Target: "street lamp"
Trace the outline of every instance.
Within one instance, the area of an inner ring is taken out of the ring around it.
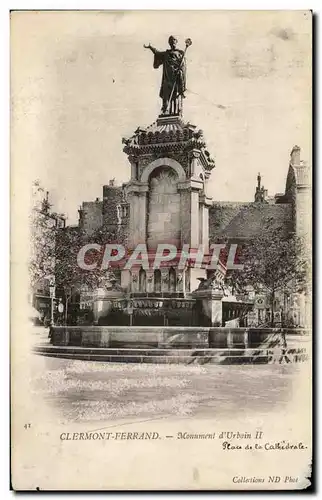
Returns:
[[[55,287],[56,289],[54,282],[50,282],[49,287],[51,302],[51,326],[55,325],[54,324],[54,305],[55,291]]]

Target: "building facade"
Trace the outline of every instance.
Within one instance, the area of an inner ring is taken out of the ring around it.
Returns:
[[[118,187],[113,180],[103,187],[103,200],[97,199],[92,202],[84,202],[79,212],[79,227],[90,236],[101,230],[130,250],[141,244],[146,245],[149,254],[153,255],[159,243],[175,245],[180,250],[187,244],[190,250],[197,250],[200,244],[207,250],[213,242],[224,241],[228,244],[241,244],[259,235],[268,220],[284,229],[286,234],[294,234],[304,238],[309,246],[311,238],[311,169],[300,157],[300,148],[296,145],[291,152],[284,193],[269,196],[258,174],[253,201],[248,203],[228,202],[216,202],[208,194],[208,181],[216,164],[207,150],[203,132],[195,126],[185,123],[179,116],[161,116],[150,127],[137,129],[131,138],[123,139],[124,149],[130,164],[130,180]],[[165,263],[162,269],[146,271],[138,266],[130,271],[122,270],[116,275],[122,289],[135,293],[191,293],[198,288],[199,280],[208,278],[206,269],[189,267],[180,272],[172,262],[168,267]],[[277,294],[275,305],[275,321],[280,323],[282,314],[292,316],[294,324],[304,326],[310,322],[310,300],[307,294]],[[268,302],[265,293],[256,295],[249,290],[249,297],[254,303],[253,311],[249,313],[249,324],[262,324],[271,320]]]

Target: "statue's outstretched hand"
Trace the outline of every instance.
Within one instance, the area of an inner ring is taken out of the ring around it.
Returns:
[[[144,44],[144,48],[149,49],[155,54],[157,51],[153,46],[151,46],[150,42],[148,45]]]

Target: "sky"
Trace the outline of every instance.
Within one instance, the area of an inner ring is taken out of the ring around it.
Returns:
[[[184,40],[190,36],[192,44],[187,53],[187,96],[184,102],[184,119],[203,129],[208,149],[217,162],[209,182],[209,193],[215,201],[253,201],[257,173],[261,172],[264,185],[272,195],[284,191],[290,152],[295,143],[302,147],[302,159],[311,162],[311,14],[303,11],[171,11],[35,12],[13,12],[11,16],[11,167],[21,169],[26,177],[26,188],[31,181],[37,179],[49,191],[54,210],[67,214],[70,225],[78,221],[77,211],[82,202],[102,198],[102,186],[114,177],[117,183],[129,181],[130,165],[123,151],[122,138],[132,135],[138,126],[147,126],[155,121],[160,111],[161,101],[158,97],[162,71],[153,69],[153,54],[142,46],[149,43],[160,50],[166,50],[169,34],[178,37],[178,48],[184,48]]]

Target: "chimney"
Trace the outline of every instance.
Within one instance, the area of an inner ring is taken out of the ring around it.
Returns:
[[[257,185],[257,190],[260,190],[261,184],[261,177],[260,173],[258,173],[257,180],[258,184]]]
[[[292,150],[291,153],[291,159],[290,161],[291,165],[300,165],[300,155],[301,149],[299,146],[295,145]]]
[[[261,200],[261,190],[262,192],[261,183],[261,177],[260,173],[258,173],[257,180],[257,184],[255,192],[254,201],[256,202],[260,202]]]

